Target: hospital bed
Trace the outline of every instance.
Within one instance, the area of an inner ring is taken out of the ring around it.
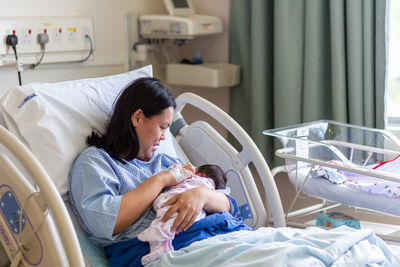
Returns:
[[[0,239],[3,250],[10,260],[11,266],[107,266],[107,260],[102,249],[92,244],[80,227],[70,208],[68,200],[68,173],[73,160],[86,147],[85,138],[94,130],[102,132],[112,109],[113,101],[127,84],[138,78],[152,75],[151,65],[131,72],[99,78],[55,83],[34,83],[8,90],[0,99],[0,172]],[[195,165],[210,163],[218,164],[225,170],[232,196],[237,199],[241,218],[256,230],[222,235],[195,243],[184,249],[168,253],[149,266],[173,266],[178,265],[215,266],[223,264],[260,265],[279,266],[290,261],[307,264],[360,260],[375,262],[383,257],[387,262],[400,263],[400,257],[368,231],[358,231],[348,228],[330,232],[315,228],[303,232],[285,227],[285,220],[279,194],[271,173],[262,155],[243,129],[223,111],[203,98],[186,92],[176,98],[177,106],[171,131],[167,131],[165,140],[161,143],[157,153],[164,153],[190,161]],[[240,153],[208,124],[202,120],[189,124],[185,121],[182,111],[189,104],[205,112],[222,124],[242,145]],[[320,247],[320,253],[310,248],[309,258],[304,256],[304,247],[317,240],[315,246],[326,246],[334,240],[330,251]],[[257,174],[261,179],[267,205],[263,202],[252,175]],[[360,248],[366,254],[356,255]],[[254,171],[249,169],[250,162],[253,166]]]
[[[61,266],[69,261],[71,266],[84,266],[84,259],[78,245],[91,247],[77,223],[68,206],[67,190],[68,168],[79,152],[85,147],[84,139],[93,129],[102,131],[114,99],[125,85],[136,78],[153,74],[150,66],[129,73],[100,78],[51,84],[35,83],[8,91],[2,98],[2,114],[3,124],[0,130],[0,138],[4,151],[0,157],[0,168],[3,174],[0,178],[0,198],[4,207],[0,217],[3,247],[11,260],[16,264],[20,261],[26,265]],[[187,93],[178,97],[172,131],[179,136],[179,144],[168,130],[165,142],[161,142],[159,153],[163,152],[191,162],[196,166],[208,163],[219,164],[225,171],[228,179],[227,185],[238,202],[241,216],[245,223],[255,228],[267,225],[267,212],[248,166],[251,161],[262,179],[268,201],[275,204],[270,211],[274,216],[274,226],[285,226],[279,195],[265,160],[253,142],[239,125],[223,111],[199,96]],[[243,147],[240,153],[232,146],[206,122],[200,121],[187,125],[181,112],[186,105],[191,105],[211,115],[236,137]]]
[[[395,165],[400,153],[400,141],[388,131],[363,127],[327,120],[323,120],[263,131],[265,135],[273,136],[280,140],[283,147],[276,151],[277,156],[285,159],[286,164],[271,170],[274,176],[280,172],[286,172],[295,188],[296,193],[285,215],[288,225],[305,227],[304,220],[309,215],[327,211],[334,208],[339,209],[343,207],[350,211],[360,211],[377,215],[386,214],[393,216],[400,216],[400,201],[398,191],[400,187],[400,168]],[[295,203],[299,201],[302,193],[323,200],[319,203],[311,205],[297,210],[293,210]],[[384,239],[400,242],[400,238],[395,236],[383,235]]]

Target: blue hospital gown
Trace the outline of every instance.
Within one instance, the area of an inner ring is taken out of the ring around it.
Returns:
[[[90,240],[97,245],[106,246],[122,241],[131,240],[150,225],[156,214],[151,205],[138,220],[124,231],[116,235],[112,235],[121,201],[123,195],[136,187],[148,178],[166,169],[174,163],[182,163],[182,161],[164,154],[155,154],[150,161],[146,162],[136,159],[123,164],[117,160],[112,158],[104,150],[93,147],[89,147],[78,156],[73,165],[70,174],[70,186],[69,190],[72,209],[77,216],[81,225],[88,234]]]
[[[147,162],[135,159],[124,164],[113,158],[105,151],[92,146],[82,151],[73,164],[70,174],[69,193],[72,209],[89,238],[94,244],[106,247],[120,242],[135,239],[137,235],[146,229],[151,223],[156,216],[156,213],[151,205],[135,223],[117,235],[112,235],[121,201],[122,195],[130,191],[150,177],[168,168],[175,163],[181,164],[182,160],[160,153],[155,153],[150,161]],[[234,216],[238,216],[239,212],[236,202],[233,198],[227,195],[231,208],[230,213]]]

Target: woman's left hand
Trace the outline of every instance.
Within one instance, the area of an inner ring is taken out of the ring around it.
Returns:
[[[184,163],[186,164],[182,164],[182,168],[183,168],[193,173],[197,172],[196,171],[194,167],[191,163]]]
[[[205,188],[198,187],[181,193],[176,195],[171,198],[165,203],[164,202],[163,207],[167,206],[171,206],[165,214],[162,220],[165,223],[176,211],[178,214],[171,228],[171,232],[175,232],[177,234],[188,229],[194,223],[196,218],[203,208],[205,201],[204,192]]]

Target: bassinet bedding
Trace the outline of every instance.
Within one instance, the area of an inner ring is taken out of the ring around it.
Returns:
[[[309,177],[304,184],[303,183],[309,172],[310,168],[301,168],[297,170],[297,176],[295,171],[289,172],[289,178],[292,184],[297,188],[299,188],[303,185],[302,190],[306,194],[315,197],[321,198],[333,202],[345,204],[364,208],[382,212],[394,215],[400,216],[400,202],[398,198],[389,197],[383,194],[372,194],[351,186],[344,184],[336,184],[323,177]]]

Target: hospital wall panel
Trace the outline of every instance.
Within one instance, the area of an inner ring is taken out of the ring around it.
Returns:
[[[32,17],[41,16],[45,17],[54,16],[93,16],[95,41],[95,50],[92,59],[84,63],[66,63],[46,64],[40,65],[34,70],[29,69],[29,66],[24,66],[24,70],[22,73],[22,80],[23,84],[35,81],[44,81],[48,82],[91,77],[97,77],[122,72],[126,69],[125,15],[129,12],[147,13],[167,13],[162,1],[158,0],[87,0],[83,1],[73,0],[67,1],[53,0],[40,0],[36,1],[24,0],[11,1],[6,3],[2,0],[2,7],[0,10],[0,17]],[[18,80],[15,66],[0,67],[0,93],[11,87],[18,85]]]

